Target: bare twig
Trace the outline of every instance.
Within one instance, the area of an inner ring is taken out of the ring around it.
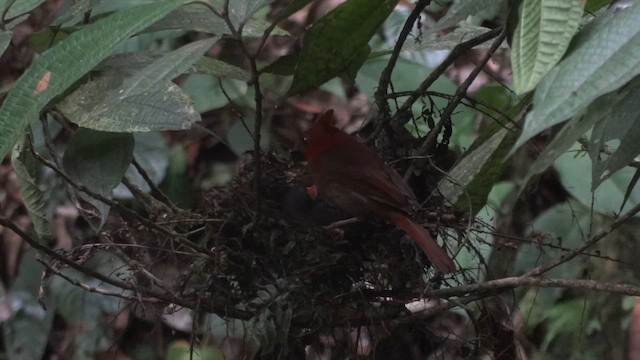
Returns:
[[[167,235],[179,243],[196,252],[204,253],[215,259],[215,254],[210,250],[197,245],[182,235],[159,225],[147,218],[128,208],[120,203],[107,198],[93,191],[82,184],[77,183],[68,175],[54,164],[37,153],[33,147],[33,143],[29,142],[30,150],[37,160],[60,176],[70,185],[74,188],[110,206],[116,210],[129,216],[134,218],[144,225],[163,234]]]
[[[456,296],[475,295],[479,295],[486,292],[493,294],[509,289],[525,286],[530,286],[546,288],[566,288],[592,290],[636,296],[640,296],[640,287],[635,286],[628,284],[616,284],[604,283],[588,279],[553,279],[535,276],[522,275],[522,276],[505,278],[451,288],[440,289],[429,291],[425,295],[440,298],[447,298]]]
[[[404,25],[398,37],[390,58],[380,77],[377,90],[375,94],[375,100],[382,115],[383,119],[376,125],[381,128],[383,127],[386,121],[384,120],[390,117],[390,110],[386,98],[387,93],[391,80],[391,76],[396,64],[403,46],[415,23],[419,18],[423,10],[430,4],[431,0],[419,0],[415,5],[404,24]]]
[[[585,250],[594,245],[612,232],[635,216],[636,214],[640,213],[640,204],[637,204],[623,215],[613,222],[608,229],[604,230],[593,236],[580,247],[574,250],[570,253],[559,258],[545,265],[536,268],[523,275],[529,277],[534,276],[538,276],[582,254]]]
[[[494,38],[500,34],[503,30],[502,28],[496,28],[469,40],[459,44],[455,47],[443,62],[432,72],[429,75],[403,104],[394,115],[390,121],[392,127],[399,127],[403,125],[412,106],[430,87],[461,55],[476,46]],[[371,139],[377,137],[382,129],[376,129],[369,138]]]
[[[461,85],[457,89],[453,97],[449,102],[443,112],[440,119],[435,128],[430,131],[422,146],[422,153],[426,152],[434,146],[438,136],[443,127],[449,122],[452,114],[455,109],[465,97],[468,89],[471,84],[504,40],[506,36],[506,27],[495,40],[481,61],[477,64],[473,70]]]
[[[145,169],[144,169],[134,156],[132,160],[132,164],[138,172],[142,177],[151,190],[151,194],[157,199],[169,207],[173,211],[178,211],[177,207],[173,204],[166,194],[164,194],[151,178]]]
[[[61,263],[87,275],[124,290],[129,290],[139,294],[145,294],[145,297],[136,296],[134,300],[142,301],[171,303],[188,308],[195,309],[198,305],[190,301],[186,300],[181,296],[176,296],[169,292],[162,292],[147,288],[142,288],[139,284],[135,284],[115,279],[83,266],[43,245],[27,234],[15,224],[7,218],[0,216],[0,225],[9,229],[18,235],[28,244],[38,252],[44,254]],[[221,313],[225,313],[233,317],[244,319],[250,318],[253,314],[247,311],[239,310],[232,308],[228,308],[223,304],[217,304],[210,303],[200,306],[206,310]],[[126,299],[130,299],[128,295],[110,292],[112,293],[102,293],[105,295],[122,297],[121,295],[127,296]]]

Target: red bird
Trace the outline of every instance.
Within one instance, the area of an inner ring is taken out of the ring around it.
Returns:
[[[423,250],[437,270],[443,273],[450,273],[456,270],[454,262],[434,240],[425,228],[411,220],[412,206],[417,203],[414,193],[394,170],[386,165],[373,149],[359,142],[343,131],[333,126],[335,118],[332,110],[327,110],[305,134],[305,156],[316,188],[320,196],[338,208],[355,216],[364,217],[370,216],[393,223],[407,233]]]

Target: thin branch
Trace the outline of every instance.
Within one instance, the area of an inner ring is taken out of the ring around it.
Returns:
[[[144,294],[148,297],[136,297],[135,300],[140,301],[144,301],[148,300],[154,303],[161,302],[170,303],[192,309],[196,309],[196,304],[186,300],[180,296],[175,296],[169,292],[161,292],[147,288],[141,288],[137,285],[115,279],[83,266],[43,245],[29,235],[7,218],[0,216],[0,225],[9,229],[19,236],[37,252],[42,253],[63,264],[94,278],[124,290],[129,290],[138,293]],[[254,315],[247,311],[240,310],[233,308],[227,308],[224,304],[218,305],[209,303],[202,306],[205,310],[228,314],[230,316],[242,319],[247,319]],[[117,292],[103,295],[110,295],[121,297]]]
[[[406,119],[406,114],[410,113],[411,108],[414,104],[447,69],[451,65],[462,55],[474,47],[494,38],[500,34],[503,30],[502,28],[497,28],[457,45],[456,45],[444,61],[435,69],[429,75],[403,104],[394,115],[390,121],[391,127],[401,127]],[[380,134],[381,128],[375,130],[370,137],[370,139],[376,137]]]
[[[640,287],[628,284],[617,284],[603,283],[595,280],[585,279],[552,279],[535,276],[523,275],[524,276],[511,277],[494,280],[451,288],[440,289],[429,291],[424,295],[431,297],[446,298],[457,296],[478,295],[487,292],[493,295],[506,290],[524,286],[529,286],[545,288],[551,288],[580,289],[602,291],[613,293],[636,296],[640,296]]]
[[[132,160],[132,164],[138,172],[142,177],[151,190],[151,194],[158,200],[169,207],[173,211],[178,211],[178,209],[171,201],[166,194],[164,194],[151,178],[147,172],[137,160],[134,155]]]
[[[374,96],[379,109],[383,116],[383,120],[379,121],[377,127],[383,128],[386,119],[390,116],[390,110],[386,98],[388,89],[391,82],[391,76],[396,64],[403,46],[414,25],[419,18],[423,10],[430,4],[431,0],[419,0],[414,6],[414,8],[409,15],[399,35],[389,60],[380,77],[377,90]]]
[[[611,233],[619,227],[631,219],[637,214],[640,213],[640,204],[637,204],[626,213],[613,222],[608,228],[593,236],[580,247],[574,250],[567,255],[564,255],[546,265],[541,266],[534,269],[525,274],[524,276],[538,276],[572,259],[576,257]]]
[[[473,70],[461,85],[457,89],[453,97],[449,102],[443,112],[440,121],[437,123],[435,128],[430,131],[422,146],[422,152],[425,153],[434,146],[438,136],[445,124],[449,123],[454,110],[465,97],[468,89],[471,84],[482,70],[506,37],[506,27],[495,40],[481,61],[477,64]]]
[[[147,227],[169,236],[174,239],[179,243],[194,251],[203,253],[215,258],[215,252],[197,245],[182,235],[159,225],[147,218],[128,208],[120,203],[107,198],[95,192],[83,185],[75,182],[72,178],[50,161],[44,158],[33,148],[33,144],[29,142],[30,150],[37,160],[60,176],[70,185],[74,188],[89,195],[89,196],[106,204],[118,211],[134,218]]]

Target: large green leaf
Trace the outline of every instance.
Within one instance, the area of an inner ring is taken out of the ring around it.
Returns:
[[[232,33],[225,21],[211,13],[208,9],[194,8],[185,9],[180,9],[171,13],[164,18],[148,28],[146,31],[173,30],[181,30],[194,31],[214,34],[219,36],[226,35],[231,35]],[[248,20],[243,27],[242,35],[248,37],[258,37],[262,36],[265,30],[271,26],[271,23],[261,19],[256,18]],[[289,35],[286,31],[276,28],[273,33],[279,35]]]
[[[71,35],[35,59],[32,65],[18,80],[13,88],[8,94],[0,110],[0,157],[6,155],[24,132],[25,128],[51,100],[63,92],[105,58],[116,50],[128,38],[161,18],[188,1],[186,0],[166,0],[130,9],[125,12],[119,12],[102,19]]]
[[[520,94],[533,90],[543,76],[561,59],[578,27],[582,18],[584,1],[580,0],[524,0],[521,6],[520,19],[513,38],[511,57],[515,91]]]
[[[159,52],[149,51],[137,52],[117,54],[111,56],[101,63],[96,69],[100,71],[120,71],[124,68],[133,73],[145,67],[164,56],[165,54]],[[235,79],[243,81],[249,81],[251,76],[246,70],[226,62],[208,57],[203,57],[183,72],[186,74],[194,73],[199,74],[213,75],[217,77]]]
[[[135,142],[134,156],[139,165],[144,169],[148,177],[157,185],[164,179],[169,163],[170,151],[165,140],[159,132],[148,132],[146,133],[138,133],[134,134]],[[126,172],[126,177],[141,190],[148,193],[151,190],[146,181],[132,164]],[[121,183],[114,191],[114,196],[121,198],[132,198],[133,196],[129,190]]]
[[[429,29],[430,33],[451,27],[457,24],[457,23],[488,9],[503,5],[505,0],[461,0],[452,5],[448,12],[443,18],[439,20],[433,28]]]
[[[593,162],[593,188],[598,187],[602,182],[637,158],[640,152],[640,105],[637,94],[640,89],[640,78],[637,78],[615,94],[608,95],[609,98],[615,96],[617,101],[602,104],[607,111],[607,115],[594,128],[591,135],[590,149],[590,155]],[[600,153],[606,145],[613,153]],[[617,148],[611,144],[614,139],[620,139]]]
[[[12,287],[6,296],[0,297],[4,304],[11,304],[11,317],[2,323],[0,327],[4,345],[4,350],[10,355],[9,360],[23,360],[42,359],[48,342],[50,329],[52,325],[56,307],[47,299],[43,299],[46,305],[46,310],[39,300],[38,293],[42,276],[43,266],[36,261],[36,253],[32,248],[22,254],[17,278],[13,282]]]
[[[554,166],[560,176],[561,181],[565,189],[584,205],[588,207],[593,206],[594,211],[606,215],[611,216],[619,212],[624,200],[627,196],[625,193],[635,173],[635,169],[628,167],[620,170],[599,185],[597,189],[593,190],[589,175],[587,175],[592,173],[592,163],[585,151],[581,151],[581,146],[576,144],[554,162]],[[628,198],[622,212],[625,212],[640,202],[640,187],[636,187],[628,194]]]
[[[218,12],[223,13],[225,3],[228,7],[227,10],[230,19],[236,28],[243,24],[246,24],[249,19],[251,19],[254,14],[263,7],[266,6],[269,0],[236,0],[232,1],[224,0],[211,0],[215,8],[217,8]]]
[[[20,189],[28,212],[30,216],[35,231],[39,239],[44,241],[51,237],[51,230],[48,211],[48,204],[47,199],[39,187],[37,181],[38,172],[41,166],[30,151],[25,148],[25,143],[26,139],[22,138],[16,145],[12,153],[11,164],[19,180]]]
[[[615,12],[610,10],[602,15],[602,19],[596,19],[577,35],[571,53],[543,78],[535,92],[533,110],[527,116],[522,134],[516,144],[515,149],[538,133],[569,118],[584,109],[596,98],[618,88],[640,73],[640,6],[633,6]]]
[[[10,19],[20,15],[26,14],[34,9],[44,2],[44,0],[18,0],[16,1],[7,0],[3,1],[5,4],[3,8],[5,9],[9,6],[5,19]]]
[[[461,161],[457,163],[449,173],[448,178],[443,179],[437,189],[447,201],[463,209],[468,209],[475,215],[484,205],[488,195],[503,169],[503,162],[513,141],[513,136],[505,138],[509,133],[510,129],[494,126],[490,130],[493,134],[488,137],[484,136],[479,139],[480,145],[470,150]],[[504,141],[508,139],[512,141]]]
[[[72,284],[58,276],[52,276],[46,285],[47,293],[56,304],[58,312],[66,322],[78,324],[78,333],[74,334],[74,359],[95,359],[95,353],[106,350],[112,345],[111,338],[113,334],[109,330],[112,325],[113,318],[119,313],[125,310],[128,305],[128,301],[114,296],[106,296],[97,292],[90,292]],[[115,280],[129,282],[133,281],[133,271],[124,261],[115,255],[105,251],[101,251],[92,255],[83,265],[88,268]],[[62,270],[62,273],[72,280],[98,290],[115,294],[132,295],[130,291],[123,290],[82,273],[76,270],[67,268]]]
[[[423,37],[413,38],[407,39],[407,41],[403,47],[403,50],[410,51],[437,50],[452,49],[459,44],[481,35],[492,30],[487,28],[479,26],[467,26],[463,27],[459,27],[448,33],[441,36],[432,36],[427,38]],[[492,42],[486,42],[475,47],[476,48],[489,48]],[[389,50],[390,53],[393,50]]]
[[[83,85],[59,104],[59,109],[73,122],[81,126],[98,130],[120,132],[174,130],[188,129],[195,122],[201,119],[185,92],[169,81],[186,71],[211,47],[216,40],[212,38],[195,42],[168,53],[130,75],[127,70],[114,70]]]
[[[63,157],[63,165],[66,172],[74,181],[85,186],[94,192],[106,198],[111,198],[113,190],[121,181],[132,160],[134,147],[134,136],[129,133],[102,132],[84,128],[79,128],[71,139]],[[110,207],[98,200],[79,192],[80,197],[87,201],[98,210],[100,220],[98,224],[92,224],[99,228],[106,222]]]
[[[299,94],[317,87],[346,70],[360,54],[376,30],[390,14],[398,0],[349,0],[336,8],[314,24],[305,35],[302,51],[294,73],[294,79],[288,94],[292,95]]]

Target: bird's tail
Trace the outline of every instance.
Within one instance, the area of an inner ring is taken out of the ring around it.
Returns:
[[[417,224],[403,214],[393,214],[391,219],[394,224],[401,229],[415,241],[423,250],[432,264],[439,271],[445,274],[456,271],[456,267],[453,261],[449,256],[444,249],[440,247],[425,228],[418,224]]]

